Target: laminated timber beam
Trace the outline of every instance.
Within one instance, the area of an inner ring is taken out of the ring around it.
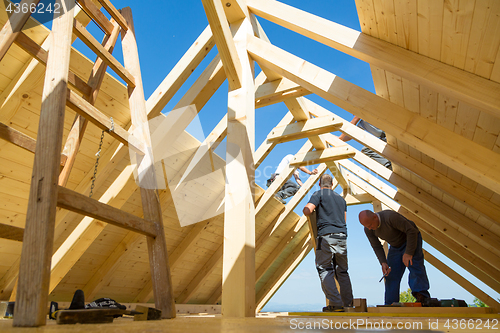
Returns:
[[[59,186],[58,191],[57,205],[62,208],[87,216],[91,217],[116,226],[129,230],[137,232],[146,236],[153,237],[157,237],[157,231],[154,223],[143,219],[136,216],[100,202],[96,200],[83,195],[63,187]]]
[[[482,301],[487,305],[495,310],[500,309],[500,303],[488,295],[483,291],[477,287],[455,271],[425,250],[423,250],[425,260],[436,268],[449,278],[473,295]]]
[[[142,206],[144,218],[154,223],[157,231],[156,237],[147,237],[149,261],[156,308],[162,311],[161,318],[167,319],[176,317],[175,305],[169,261],[161,207],[158,190],[151,187],[157,184],[156,175],[153,167],[154,159],[151,151],[150,153],[138,158],[143,161],[138,168],[143,178],[143,186],[149,187],[140,187]],[[129,28],[122,36],[123,57],[126,70],[133,76],[135,86],[133,90],[129,82],[129,101],[131,113],[131,123],[134,128],[143,127],[142,136],[138,139],[143,142],[150,148],[152,144],[149,130],[147,109],[144,94],[135,32],[131,9],[127,7],[122,9],[121,13],[126,20]]]
[[[333,74],[257,38],[253,36],[249,38],[248,51],[252,58],[258,62],[260,66],[269,68],[273,70],[331,102],[378,127],[383,129],[388,133],[455,170],[463,174],[467,174],[470,178],[495,192],[500,192],[500,173],[496,172],[500,164],[500,155],[415,113],[361,88]]]
[[[294,159],[290,162],[290,166],[296,167],[309,165],[330,162],[350,158],[355,154],[351,147],[347,146],[341,147],[334,147],[328,148],[321,150],[317,150],[305,153],[295,154]]]
[[[291,98],[295,98],[303,96],[310,94],[310,92],[304,88],[289,80],[284,78],[273,81],[264,83],[256,88],[255,95],[255,100],[256,102],[255,107],[258,108],[278,103]]]
[[[416,212],[417,215],[435,228],[440,230],[450,238],[460,242],[464,247],[478,256],[491,263],[491,265],[500,271],[500,257],[498,249],[493,246],[485,247],[484,242],[491,240],[495,238],[489,231],[485,232],[481,226],[460,214],[454,214],[457,218],[461,218],[460,221],[456,221],[445,214],[441,217],[434,214],[426,207],[422,207],[409,198],[398,190],[390,188],[377,178],[373,177],[350,161],[344,161],[340,163],[357,176],[384,191],[384,193],[407,209]],[[474,234],[478,237],[485,234],[483,239],[472,238],[468,234]],[[444,203],[439,203],[442,210],[447,210]],[[470,225],[464,223],[458,224],[461,222],[465,222],[467,219]],[[467,234],[460,230],[467,230]],[[497,245],[498,241],[492,243]]]
[[[21,30],[31,16],[31,11],[24,12],[21,10],[13,13],[11,17],[7,21],[0,32],[0,59],[1,61],[15,40],[18,36]],[[31,4],[37,5],[40,0],[23,0],[19,5],[21,9],[23,5],[29,8]]]
[[[365,146],[369,147],[392,162],[408,170],[457,200],[461,203],[466,205],[471,209],[489,218],[492,223],[496,223],[500,214],[500,207],[481,197],[461,184],[447,177],[415,159],[382,141],[373,137],[365,131],[345,120],[337,116],[339,120],[344,121],[340,131]],[[308,111],[315,116],[324,116],[332,113],[315,103],[305,98],[303,98],[305,104]]]
[[[10,225],[2,224],[0,222],[0,238],[4,239],[8,239],[21,242],[23,241],[24,231],[24,229],[22,228],[15,227]]]
[[[500,119],[500,84],[463,70],[419,54],[382,40],[354,30],[274,0],[246,0],[251,12],[263,18],[352,56],[393,73],[416,82],[425,86],[430,87],[447,96],[453,97],[458,99],[487,112]]]
[[[52,23],[52,30],[51,49],[48,58],[43,90],[36,150],[33,169],[20,265],[16,306],[16,315],[13,325],[28,327],[45,325],[50,273],[49,269],[51,261],[54,233],[57,193],[57,181],[59,173],[61,150],[64,126],[64,117],[71,47],[72,25],[74,18],[73,9],[69,9],[66,14],[54,19]]]
[[[221,0],[201,0],[211,28],[218,51],[224,66],[224,70],[228,79],[229,86],[231,90],[242,88],[242,63],[239,58],[233,38]]]
[[[275,141],[280,143],[307,138],[310,136],[315,136],[326,133],[337,131],[342,124],[342,122],[336,121],[335,117],[331,116],[326,116],[324,117],[319,117],[297,122],[284,126],[275,127],[267,137],[267,141]]]
[[[365,180],[351,174],[348,179],[363,189],[368,193],[391,209],[400,213],[415,223],[422,233],[425,241],[430,237],[432,241],[436,241],[453,251],[457,255],[463,258],[475,266],[477,272],[473,272],[478,278],[486,283],[499,292],[500,283],[499,279],[500,271],[493,267],[490,263],[471,252],[468,247],[464,246],[461,241],[447,235],[445,231],[436,227],[438,218],[436,216],[430,223],[416,215],[422,210],[418,207],[418,212],[412,211],[402,206],[389,197],[385,192],[386,188],[376,188],[368,184]]]

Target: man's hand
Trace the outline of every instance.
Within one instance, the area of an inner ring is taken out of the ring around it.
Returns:
[[[313,175],[314,173],[314,175],[318,173],[318,171],[316,167],[315,169],[311,171],[311,175]]]
[[[402,260],[405,266],[408,267],[409,265],[413,265],[412,261],[412,257],[414,256],[405,253],[403,256]]]
[[[390,275],[388,274],[391,272],[391,268],[389,267],[387,263],[383,263],[382,265],[382,269],[384,276]]]

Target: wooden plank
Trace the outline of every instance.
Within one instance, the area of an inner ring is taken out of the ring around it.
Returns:
[[[500,207],[496,206],[465,187],[426,165],[417,161],[406,154],[402,153],[393,147],[382,141],[374,138],[358,127],[353,125],[344,119],[344,123],[340,130],[365,146],[369,147],[378,153],[422,178],[462,203],[466,204],[471,209],[473,209],[495,221],[497,216],[500,216]],[[314,116],[320,116],[330,114],[330,112],[313,102],[306,99],[307,103],[307,108]]]
[[[350,158],[355,154],[351,147],[347,146],[339,147],[338,146],[321,150],[317,150],[305,153],[299,153],[295,155],[293,160],[290,162],[290,166],[294,166],[297,167],[302,166],[311,165],[344,159]]]
[[[175,318],[176,314],[175,308],[170,270],[163,223],[161,206],[157,189],[147,188],[140,187],[144,218],[154,222],[157,230],[157,238],[147,237],[150,266],[156,308],[162,311],[162,319]],[[132,126],[136,128],[140,126],[144,129],[142,133],[143,137],[139,139],[147,145],[145,146],[151,147],[151,140],[148,123],[146,103],[144,97],[137,45],[134,28],[131,9],[126,6],[121,12],[128,24],[129,28],[122,38],[123,54],[125,66],[134,78],[136,85],[132,92],[129,88],[129,99],[131,114]],[[147,169],[138,172],[144,172],[144,180],[149,186],[157,184],[156,177],[152,165],[154,157],[146,155],[140,159],[149,158],[149,165],[140,164]]]
[[[234,53],[230,55],[230,65],[235,66],[238,78],[226,71],[226,62],[223,61],[229,83],[230,90],[228,96],[228,111],[225,200],[224,211],[224,232],[222,282],[222,317],[255,317],[255,311],[255,169],[254,162],[255,140],[255,104],[254,65],[247,55],[246,47],[249,36],[253,34],[251,22],[247,19],[232,25],[235,32],[234,41],[224,27],[219,32],[225,32],[225,40],[219,41],[213,25],[214,18],[209,17],[215,40],[220,51],[221,42],[227,45],[234,42]],[[218,0],[202,0],[208,15],[210,11],[206,8],[208,1],[216,8],[219,20],[225,20],[225,16],[222,10],[222,3]],[[231,147],[239,147],[239,152],[235,152]],[[226,56],[220,52],[222,59]]]
[[[107,18],[91,0],[78,0],[78,3],[82,8],[85,12],[87,14],[103,29],[106,34],[111,35],[114,28],[113,24],[107,19]]]
[[[201,0],[210,25],[219,54],[224,65],[224,70],[228,79],[229,86],[231,90],[242,88],[242,63],[238,55],[230,28],[223,7],[222,2],[218,0]]]
[[[473,295],[478,298],[491,308],[496,309],[500,309],[500,303],[488,295],[459,274],[453,270],[448,266],[432,255],[425,250],[423,250],[425,260],[435,267],[449,278]]]
[[[271,131],[267,138],[268,141],[286,142],[305,138],[325,133],[333,132],[338,130],[342,123],[335,120],[335,117],[331,116],[327,116],[325,117],[320,117],[298,122],[284,126],[276,127]]]
[[[16,13],[15,11],[12,15],[7,21],[0,32],[0,60],[2,60],[23,27],[30,17],[32,12],[28,11],[24,12],[20,10]],[[29,8],[32,4],[37,5],[40,0],[24,0],[19,3],[19,7],[22,8],[27,6]]]
[[[134,76],[125,68],[95,39],[86,29],[82,24],[75,20],[74,23],[74,33],[94,52],[104,61],[106,62],[111,69],[131,87],[135,87],[136,85]]]
[[[127,31],[128,29],[127,21],[126,20],[122,15],[119,10],[116,9],[109,0],[99,0],[99,2],[107,11],[121,27],[124,31]]]
[[[283,78],[270,82],[265,83],[257,87],[255,94],[256,104],[256,108],[258,108],[278,103],[290,98],[294,98],[304,96],[310,94],[310,92],[304,88],[287,79]]]
[[[0,222],[0,238],[13,240],[21,242],[23,241],[24,229],[16,227],[10,225],[2,224]]]
[[[224,1],[224,5],[225,3],[224,9],[226,17],[229,23],[231,24],[243,19],[249,15],[247,6],[245,0],[228,0]]]
[[[26,35],[21,31],[15,41],[16,44],[42,64],[46,67],[48,52],[44,50],[42,46],[39,45]],[[80,92],[87,97],[91,93],[91,89],[89,85],[84,81],[70,71],[69,73],[68,82],[73,88]]]
[[[438,61],[408,50],[377,38],[359,32],[276,1],[260,0],[247,0],[247,4],[253,13],[264,18],[331,47],[393,73],[434,89],[448,96],[454,97],[499,117],[500,113],[500,85],[497,83]]]
[[[258,39],[252,36],[248,45],[248,49],[251,56],[258,61],[261,66],[269,67],[322,97],[393,135],[411,146],[463,174],[493,191],[500,192],[500,174],[490,171],[497,169],[500,164],[500,155],[477,144],[432,122],[342,79],[318,67]]]
[[[107,223],[124,228],[128,230],[137,232],[150,237],[156,237],[157,233],[156,228],[154,223],[118,209],[63,187],[59,186],[58,193],[57,205],[62,208],[87,216],[89,216]]]
[[[0,138],[9,142],[30,152],[35,153],[36,140],[15,129],[4,124],[0,122]]]
[[[99,110],[77,94],[68,89],[67,94],[67,106],[79,114],[80,114],[86,118],[91,122],[103,130],[108,131],[109,135],[115,138],[125,145],[131,147],[136,153],[144,154],[146,151],[144,144],[118,124],[110,122],[112,121]]]
[[[13,326],[38,326],[45,325],[46,319],[46,309],[50,276],[50,267],[53,243],[57,193],[57,181],[59,170],[64,121],[65,105],[70,58],[73,14],[72,8],[66,14],[54,19],[52,23],[52,41],[51,49],[48,59],[45,77],[36,149],[33,168],[32,183],[30,190],[29,201],[20,266],[18,288],[16,303],[16,314]]]

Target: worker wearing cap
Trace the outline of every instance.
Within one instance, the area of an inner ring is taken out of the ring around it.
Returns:
[[[375,213],[369,210],[365,210],[359,213],[359,221],[364,227],[365,233],[382,267],[382,270],[385,277],[385,304],[390,305],[395,302],[399,302],[400,288],[401,280],[407,266],[409,270],[409,286],[418,302],[422,302],[427,298],[431,298],[428,290],[430,286],[426,271],[424,264],[424,257],[422,247],[422,238],[418,228],[414,223],[395,211],[386,210]],[[386,259],[384,250],[379,238],[388,242],[390,246]]]

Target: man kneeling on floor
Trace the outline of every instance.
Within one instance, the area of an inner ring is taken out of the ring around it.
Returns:
[[[382,270],[385,277],[385,305],[390,305],[395,302],[399,302],[400,288],[400,282],[407,266],[409,270],[409,286],[417,302],[422,302],[427,298],[431,298],[428,289],[430,287],[424,264],[424,257],[422,249],[422,237],[415,223],[407,219],[402,215],[394,211],[386,210],[376,213],[366,210],[359,213],[359,221],[364,226],[365,233],[382,267]],[[390,246],[386,259],[384,250],[379,238],[388,242]]]
[[[346,213],[347,209],[346,201],[338,194],[332,190],[333,184],[332,177],[326,173],[320,180],[320,190],[315,192],[312,196],[308,204],[303,208],[303,212],[307,217],[316,209],[317,233],[316,266],[321,281],[321,285],[326,297],[329,301],[329,305],[323,308],[323,312],[339,312],[344,311],[344,307],[351,307],[353,300],[352,287],[348,271],[347,248],[346,242],[347,238]],[[335,277],[340,285],[340,295],[336,285]]]

